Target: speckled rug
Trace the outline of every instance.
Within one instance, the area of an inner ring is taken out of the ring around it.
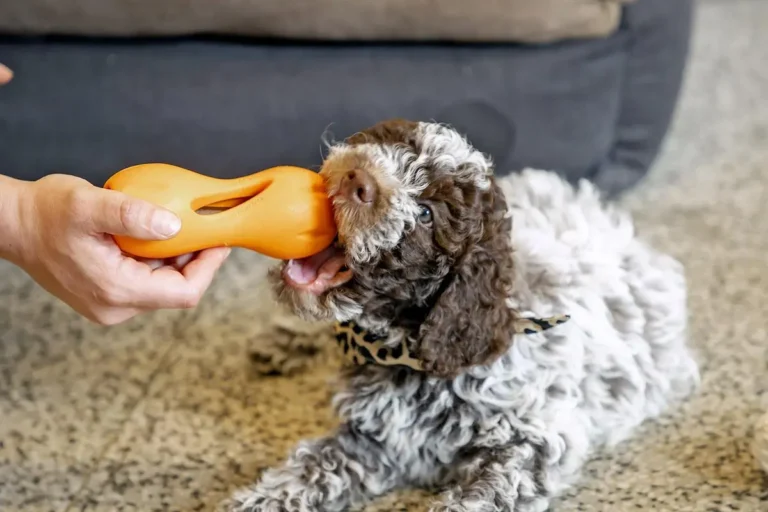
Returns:
[[[38,289],[27,277],[6,263],[0,269],[0,511],[209,510],[231,490],[257,478],[261,469],[279,463],[298,438],[323,434],[335,423],[328,407],[332,361],[296,378],[258,379],[248,371],[247,344],[259,322],[265,260],[248,253],[235,252],[202,305],[193,312],[162,312],[110,330],[87,325]],[[635,213],[640,234],[684,261],[689,276],[693,342],[702,362],[703,382],[700,392],[683,407],[659,421],[645,425],[630,442],[588,464],[580,485],[556,504],[554,511],[768,511],[768,482],[757,469],[748,449],[751,424],[768,406],[768,321],[768,63],[768,1],[713,0],[700,4],[693,58],[679,114],[664,154],[650,180],[625,201]],[[381,499],[371,510],[423,510],[429,498],[416,492]]]

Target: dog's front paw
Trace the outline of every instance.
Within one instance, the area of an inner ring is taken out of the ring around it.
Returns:
[[[457,503],[440,503],[433,506],[429,509],[429,512],[467,512],[467,509]]]
[[[457,503],[448,504],[446,503],[440,503],[430,508],[428,512],[467,512],[468,509]]]
[[[301,512],[338,511],[344,509],[343,504],[331,501],[324,501],[325,494],[322,486],[316,487],[300,479],[289,471],[275,471],[266,475],[266,480],[254,486],[236,491],[220,508],[221,512]]]
[[[467,508],[462,502],[460,491],[450,491],[443,493],[439,502],[429,508],[429,512],[462,512],[475,511],[475,508]]]
[[[238,492],[219,507],[219,512],[298,512],[302,509],[297,506],[293,507],[279,499],[270,497],[257,489],[245,489]]]
[[[448,498],[432,506],[428,512],[498,512],[502,511],[507,512],[517,512],[518,510],[513,503],[498,504],[491,501],[487,501],[482,497],[479,496],[466,499],[454,499]]]
[[[549,510],[549,499],[542,495],[532,495],[526,492],[524,496],[519,495],[518,488],[495,485],[490,482],[476,482],[467,489],[457,488],[444,493],[439,502],[430,507],[429,512],[542,512]],[[503,477],[498,479],[503,482]]]

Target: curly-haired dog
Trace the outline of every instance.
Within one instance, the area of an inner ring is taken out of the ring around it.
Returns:
[[[598,447],[625,439],[638,424],[663,412],[669,404],[688,395],[698,383],[697,367],[686,346],[686,287],[681,265],[636,240],[630,218],[601,204],[597,192],[586,182],[575,190],[551,173],[528,171],[495,181],[490,161],[457,133],[444,125],[398,121],[384,122],[333,146],[321,171],[334,203],[340,243],[313,258],[283,263],[273,275],[279,300],[304,319],[335,320],[339,330],[355,333],[384,350],[378,359],[371,344],[359,361],[345,370],[345,387],[334,400],[343,422],[338,430],[324,439],[302,442],[283,467],[267,471],[257,485],[237,493],[227,505],[232,511],[342,511],[400,487],[415,486],[446,491],[434,511],[543,511],[563,488],[573,481],[583,463]],[[571,319],[559,326],[557,321],[540,329],[519,328],[527,318],[568,314]],[[406,351],[409,363],[384,363],[393,351]],[[362,344],[347,349],[360,353]]]

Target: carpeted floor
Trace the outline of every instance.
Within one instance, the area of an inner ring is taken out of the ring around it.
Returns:
[[[39,290],[27,277],[7,264],[0,266],[0,511],[208,510],[231,490],[256,478],[263,468],[279,463],[298,438],[323,434],[334,423],[327,404],[332,361],[296,378],[257,379],[249,373],[246,347],[257,323],[265,261],[249,253],[235,252],[202,305],[193,312],[164,312],[111,329],[88,326]],[[589,464],[579,487],[559,501],[554,511],[675,511],[768,510],[768,480],[758,471],[749,451],[751,425],[768,406],[768,257],[768,2],[756,0],[711,0],[700,3],[693,58],[677,120],[663,156],[650,180],[625,201],[635,213],[640,234],[681,259],[688,268],[693,341],[702,362],[703,382],[699,393],[683,408],[643,428],[633,440]],[[375,505],[374,510],[424,510],[427,499],[419,493],[387,497]]]

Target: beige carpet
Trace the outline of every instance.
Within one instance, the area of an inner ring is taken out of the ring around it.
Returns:
[[[291,379],[257,379],[249,375],[246,348],[258,319],[264,261],[251,254],[235,253],[204,302],[195,312],[157,314],[111,330],[91,327],[53,301],[16,269],[0,263],[0,511],[208,510],[229,491],[256,478],[263,468],[279,463],[298,438],[323,434],[334,422],[327,405],[329,368]],[[634,440],[588,465],[580,487],[562,499],[554,511],[681,511],[768,510],[768,484],[756,468],[748,449],[751,424],[768,406],[768,92],[768,1],[713,0],[700,5],[693,59],[677,122],[655,174],[626,202],[636,213],[640,233],[685,262],[690,282],[693,342],[702,361],[703,381],[701,392],[680,410],[658,422],[644,426]],[[425,496],[409,494],[385,498],[375,510],[424,510]]]

